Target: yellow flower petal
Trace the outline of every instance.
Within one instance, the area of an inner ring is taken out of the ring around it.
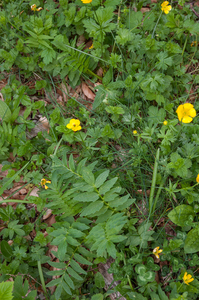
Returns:
[[[188,123],[192,122],[193,118],[189,117],[190,116],[186,116],[182,118],[182,122],[187,124]]]
[[[190,103],[187,103],[183,104],[179,105],[179,106],[176,111],[176,112],[178,116],[179,121],[182,121],[184,123],[190,123],[196,115],[196,110],[195,110],[193,105]]]
[[[75,119],[71,119],[70,122],[65,126],[69,129],[71,129],[75,132],[81,130],[80,121],[81,120]]]
[[[199,173],[196,178],[196,182],[199,183]]]

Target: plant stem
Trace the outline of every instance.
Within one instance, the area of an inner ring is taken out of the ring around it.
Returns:
[[[151,189],[149,199],[149,217],[151,214],[153,208],[153,212],[155,209],[155,202],[153,206],[153,201],[155,189],[156,182],[157,176],[158,163],[159,161],[160,150],[158,147],[156,154],[155,162],[154,167],[152,181]]]
[[[46,288],[44,279],[43,274],[43,273],[40,260],[38,262],[38,269],[41,282],[42,286],[46,299],[48,299],[47,291]]]
[[[161,12],[158,19],[153,31],[152,36],[152,40],[154,37],[155,31],[160,19],[160,18],[162,14],[162,12]]]

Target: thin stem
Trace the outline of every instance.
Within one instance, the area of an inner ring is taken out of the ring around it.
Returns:
[[[153,197],[154,199],[155,188],[157,176],[158,163],[159,161],[160,150],[158,147],[156,154],[155,162],[154,167],[152,181],[151,189],[149,199],[149,217],[151,214],[153,208],[153,212],[155,209],[155,205],[153,205]]]
[[[42,286],[46,299],[48,299],[47,291],[46,288],[44,278],[42,269],[40,259],[38,262],[38,269],[41,282]]]
[[[158,24],[161,16],[162,14],[162,12],[161,12],[158,19],[153,31],[152,36],[153,39],[154,37],[155,31]]]

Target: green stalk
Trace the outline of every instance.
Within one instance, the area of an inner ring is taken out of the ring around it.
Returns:
[[[29,201],[19,200],[13,199],[9,199],[7,200],[3,200],[0,202],[5,203],[13,202],[16,203],[26,203],[24,204],[34,203],[34,201]]]
[[[162,179],[164,180],[162,180],[157,193],[155,199],[152,210],[152,213],[154,213],[157,203],[158,200],[162,189],[165,182],[167,178],[166,176],[165,178]]]
[[[153,31],[152,36],[152,40],[154,37],[155,31],[160,19],[160,18],[162,14],[162,12],[161,12],[158,19]]]
[[[149,199],[149,216],[151,215],[152,209],[153,209],[153,212],[155,208],[155,204],[153,208],[153,202],[153,201],[155,190],[156,181],[157,177],[158,162],[159,160],[160,150],[158,147],[156,154],[155,162],[154,167],[152,181],[151,189]]]
[[[47,291],[46,288],[44,279],[43,274],[43,273],[40,260],[38,262],[38,269],[41,282],[42,286],[46,299],[48,299]]]

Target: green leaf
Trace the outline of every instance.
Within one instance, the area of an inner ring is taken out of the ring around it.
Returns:
[[[99,175],[96,179],[95,184],[96,188],[99,188],[106,180],[108,176],[110,171],[108,170],[105,171]]]
[[[97,294],[93,296],[92,296],[91,300],[103,300],[103,295],[101,294]]]
[[[196,227],[189,231],[189,233],[187,235],[185,242],[184,249],[186,253],[195,253],[199,251],[199,227]]]
[[[105,85],[105,86],[109,84],[112,79],[113,75],[113,71],[111,66],[108,71],[106,73],[102,80],[103,85]]]
[[[75,252],[74,257],[79,263],[87,265],[91,265],[93,264],[82,256],[76,253]]]
[[[57,279],[50,281],[46,286],[46,287],[50,287],[55,286],[62,282],[62,278],[57,278]]]
[[[97,272],[95,275],[95,283],[96,287],[100,288],[104,288],[105,286],[105,282],[104,278],[100,272]]]
[[[14,282],[1,282],[0,285],[0,299],[3,300],[12,300],[13,298],[12,292],[13,288],[13,286]]]
[[[102,185],[99,190],[99,193],[104,195],[104,194],[110,190],[116,182],[118,179],[118,177],[116,177],[114,178],[110,180],[109,180]]]
[[[76,272],[84,274],[87,274],[87,272],[83,270],[80,266],[75,260],[71,260],[70,263],[70,265]]]
[[[73,155],[71,154],[69,158],[69,167],[74,173],[75,171],[75,164],[73,159]]]
[[[160,300],[168,300],[168,298],[165,293],[164,290],[163,292],[160,285],[158,285],[158,293],[160,297]]]
[[[82,216],[87,216],[91,214],[93,214],[99,211],[103,206],[103,202],[101,200],[97,200],[99,201],[96,201],[90,204],[82,210],[81,215]]]
[[[154,292],[151,292],[150,294],[151,300],[160,300],[159,296]],[[167,297],[167,299],[168,299],[168,298]]]
[[[66,282],[70,287],[70,288],[74,290],[75,288],[74,284],[70,276],[66,273],[65,272],[64,279]]]
[[[80,281],[82,281],[82,277],[79,276],[72,268],[68,267],[67,270],[67,271],[69,274],[70,275],[74,278]]]
[[[48,261],[48,264],[51,266],[59,269],[67,267],[66,266],[66,264],[62,262],[54,262]]]
[[[97,193],[93,192],[84,192],[86,193],[82,193],[74,197],[73,200],[80,202],[95,202],[99,197],[99,195]]]
[[[102,103],[105,98],[106,94],[106,92],[103,87],[98,86],[97,88],[98,90],[96,94],[95,99],[93,105],[93,110],[94,110]]]
[[[82,174],[83,178],[89,185],[94,186],[95,180],[95,178],[92,172],[89,167],[83,167]]]
[[[67,294],[72,295],[71,291],[67,283],[69,282],[66,283],[65,281],[62,281],[62,286],[64,290],[65,290]],[[69,278],[70,278],[70,277],[69,276]]]
[[[13,252],[12,248],[10,246],[7,241],[3,240],[1,242],[1,251],[3,255],[7,258],[10,258],[12,256]]]
[[[174,209],[168,214],[169,219],[175,224],[179,225],[180,226],[185,226],[185,222],[189,220],[189,216],[195,217],[194,216],[195,214],[193,208],[189,205],[187,205],[183,204],[178,206]]]
[[[11,118],[11,111],[9,107],[8,106],[4,101],[0,100],[0,118],[2,118],[4,122],[5,121],[9,121]]]
[[[117,250],[116,249],[114,244],[109,240],[106,245],[108,254],[115,259],[116,257]]]

